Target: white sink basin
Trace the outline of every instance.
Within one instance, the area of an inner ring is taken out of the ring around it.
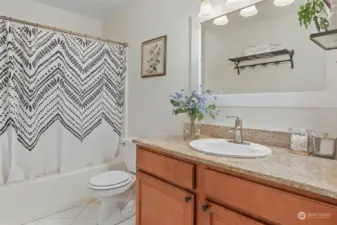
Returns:
[[[240,158],[258,158],[265,157],[272,154],[271,149],[265,146],[253,143],[247,142],[244,144],[238,144],[230,142],[230,140],[222,139],[202,139],[198,140],[190,141],[190,147],[195,150],[211,155],[222,156]]]

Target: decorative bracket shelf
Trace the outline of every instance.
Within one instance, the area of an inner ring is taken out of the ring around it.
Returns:
[[[310,39],[319,46],[325,50],[333,50],[337,49],[337,29],[333,30],[331,30],[323,32],[312,34],[310,35]]]
[[[294,55],[294,50],[293,50],[283,49],[285,50],[280,50],[269,52],[258,54],[240,57],[234,58],[228,60],[234,62],[235,66],[236,71],[237,69],[238,75],[240,75],[240,71],[245,69],[246,68],[253,68],[253,69],[258,66],[266,67],[268,65],[276,65],[276,66],[282,63],[290,62],[292,70],[294,67],[293,57]],[[283,55],[289,55],[289,59],[283,60],[278,60],[261,63],[252,64],[240,66],[240,63],[245,61],[249,61],[258,59],[271,58],[276,56],[280,56]]]

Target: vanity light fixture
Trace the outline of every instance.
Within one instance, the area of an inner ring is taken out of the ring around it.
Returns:
[[[228,24],[229,21],[226,15],[222,16],[213,20],[213,24],[219,26]]]
[[[296,0],[274,0],[274,5],[276,6],[283,7],[281,6],[286,6],[291,4]]]
[[[203,0],[201,3],[200,11],[199,16],[199,18],[204,18],[206,19],[211,17],[212,15],[212,8],[211,4],[209,0]]]
[[[256,15],[258,12],[258,11],[255,5],[242,9],[240,12],[240,15],[243,17],[248,17]]]

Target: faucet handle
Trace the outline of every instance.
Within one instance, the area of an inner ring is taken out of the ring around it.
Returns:
[[[235,129],[240,128],[242,128],[242,119],[240,117],[236,116],[226,116],[226,118],[235,118]]]

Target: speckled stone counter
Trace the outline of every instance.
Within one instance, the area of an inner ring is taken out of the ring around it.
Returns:
[[[188,145],[188,142],[184,141],[182,137],[155,137],[151,138],[136,138],[132,141],[139,145],[153,149],[156,151],[187,159],[208,165],[229,170],[234,172],[253,176],[277,183],[287,185],[296,188],[332,198],[337,199],[337,161],[307,156],[298,155],[290,153],[285,149],[276,147],[270,147],[274,153],[266,158],[256,159],[244,159],[220,157],[209,155],[192,150]]]

